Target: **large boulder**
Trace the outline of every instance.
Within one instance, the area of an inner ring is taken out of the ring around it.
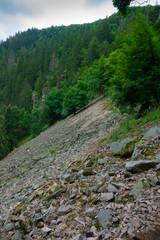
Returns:
[[[121,140],[119,140],[115,142],[111,143],[110,147],[110,151],[115,155],[116,155],[126,158],[124,157],[128,157],[131,156],[134,150],[135,144],[139,141],[139,137],[135,137],[131,138],[132,137],[128,137],[124,139],[120,141]]]
[[[126,164],[126,170],[133,173],[141,172],[146,171],[152,168],[155,168],[157,163],[155,162],[157,161],[151,160],[139,160],[137,161],[128,161]]]

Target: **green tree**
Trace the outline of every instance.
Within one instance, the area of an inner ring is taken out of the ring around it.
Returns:
[[[0,160],[6,156],[6,154],[10,151],[9,146],[9,140],[7,134],[7,133],[3,127],[0,127]]]
[[[79,80],[75,86],[68,88],[68,89],[64,97],[63,106],[63,110],[62,115],[65,116],[66,116],[73,113],[75,114],[75,112],[83,107],[87,104],[89,99],[88,94],[88,86],[85,81]]]
[[[33,109],[31,113],[31,122],[30,133],[32,137],[36,137],[42,130],[43,125],[41,119],[42,110],[40,109]]]
[[[133,0],[113,0],[113,4],[117,9],[118,7],[118,9],[124,16],[126,14],[127,8]]]
[[[8,106],[6,109],[4,116],[3,125],[4,128],[7,133],[9,141],[8,142],[8,148],[11,150],[15,147],[17,146],[18,136],[17,130],[19,126],[20,112],[18,108],[19,107],[13,106]]]
[[[137,14],[136,22],[133,26],[131,33],[127,37],[128,41],[125,42],[120,49],[118,49],[113,53],[111,55],[107,61],[106,66],[106,71],[105,75],[109,80],[110,85],[109,89],[112,96],[117,105],[121,107],[125,112],[128,109],[132,109],[138,105],[142,105],[142,109],[148,107],[155,102],[159,102],[160,98],[160,81],[159,83],[160,75],[160,44],[154,36],[151,28],[145,20],[145,18],[142,14],[138,13]]]
[[[44,103],[44,107],[42,113],[42,121],[50,125],[57,121],[57,120],[61,118],[62,106],[64,95],[64,93],[62,89],[52,88],[51,92],[46,96]]]

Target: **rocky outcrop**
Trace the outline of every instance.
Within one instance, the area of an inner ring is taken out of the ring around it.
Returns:
[[[121,140],[112,143],[110,147],[111,152],[115,155],[122,156],[120,157],[124,157],[126,158],[131,156],[134,150],[135,146],[135,145],[139,140],[140,139],[139,136],[137,137],[132,137],[134,138],[128,137],[126,138],[120,141]]]
[[[160,125],[158,125],[149,129],[145,132],[142,134],[144,134],[140,141],[139,142],[136,146],[132,155],[132,160],[136,160],[140,158],[143,159],[147,158],[148,159],[152,159],[152,157],[158,153],[160,144]]]

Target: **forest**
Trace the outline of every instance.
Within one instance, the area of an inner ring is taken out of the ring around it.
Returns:
[[[0,159],[4,158],[10,151],[19,146],[23,139],[32,139],[53,124],[85,106],[89,101],[102,94],[106,95],[111,98],[115,106],[123,113],[137,114],[138,117],[151,107],[158,107],[160,100],[160,5],[152,6],[149,5],[141,7],[132,7],[128,8],[126,15],[122,16],[119,12],[110,16],[92,23],[77,25],[51,27],[46,29],[39,30],[34,28],[17,34],[0,43],[0,155]]]

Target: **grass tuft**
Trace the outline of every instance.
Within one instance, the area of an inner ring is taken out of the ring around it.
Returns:
[[[139,118],[135,117],[137,116],[132,116],[122,122],[118,128],[116,130],[112,131],[109,137],[110,140],[115,141],[123,139],[130,133],[135,133],[139,131],[140,127],[141,126],[147,123],[149,123],[151,122],[155,124],[159,122],[160,120],[160,107],[157,109],[155,109],[148,112],[143,117]]]

